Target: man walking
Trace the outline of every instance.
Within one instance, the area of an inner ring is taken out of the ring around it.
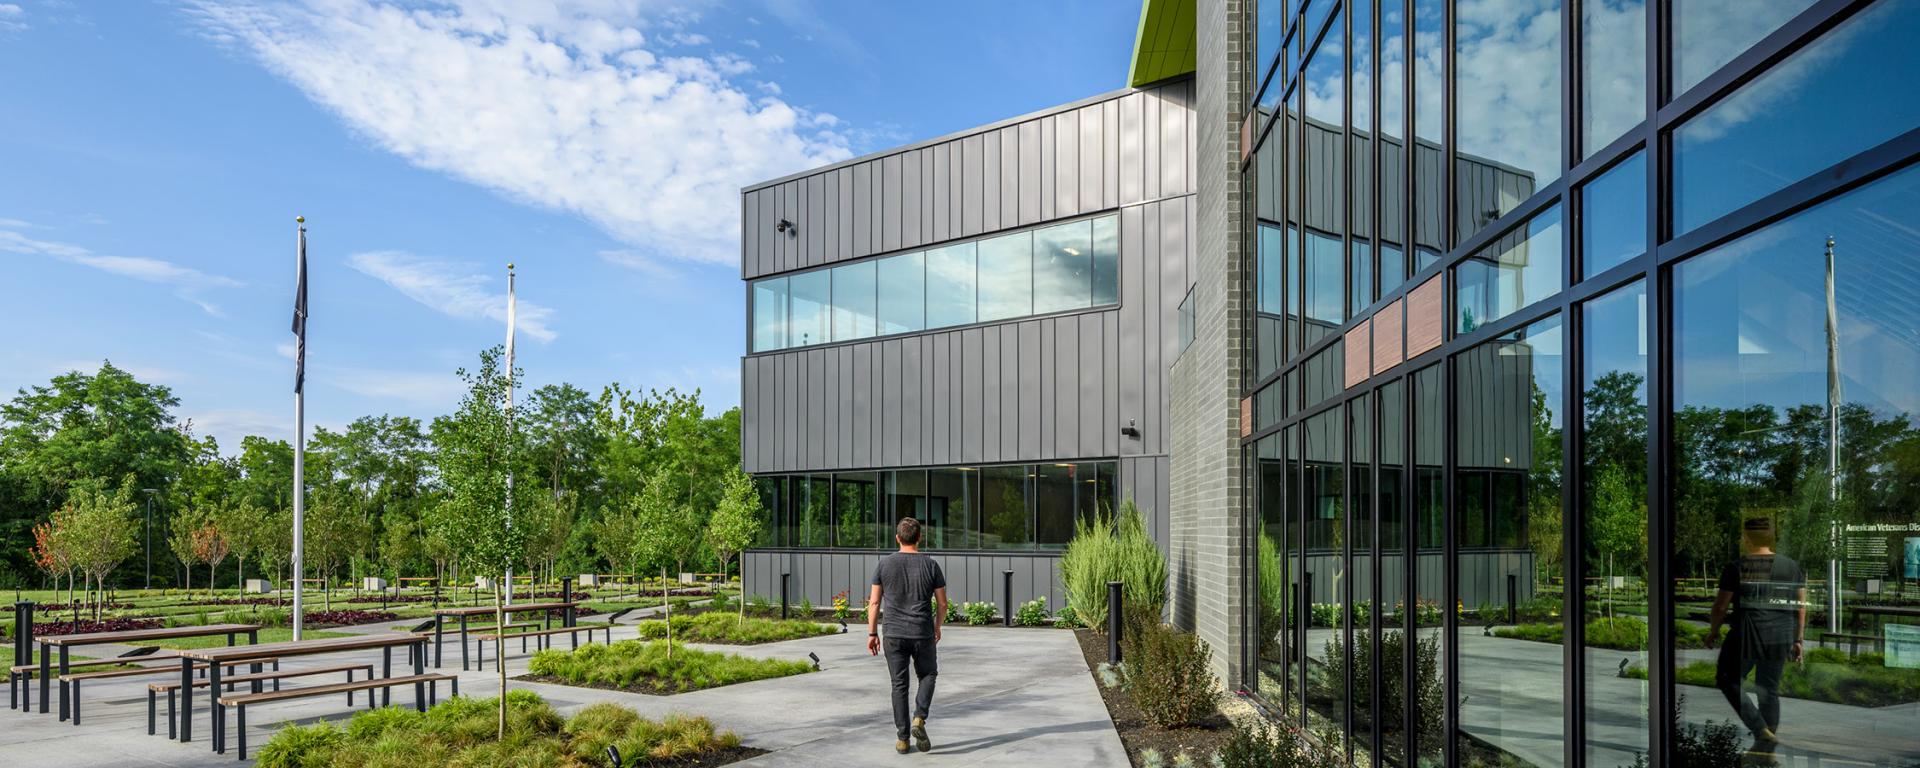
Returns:
[[[1723,624],[1731,624],[1731,631],[1719,653],[1716,684],[1756,740],[1748,756],[1764,762],[1770,759],[1777,745],[1781,717],[1779,688],[1787,662],[1801,660],[1805,630],[1807,591],[1805,575],[1799,563],[1775,551],[1776,534],[1773,522],[1769,518],[1757,517],[1745,520],[1742,533],[1743,557],[1727,565],[1721,574],[1717,598],[1712,608],[1706,644],[1709,649],[1718,645]],[[1743,681],[1751,671],[1755,678],[1758,706],[1743,692]]]
[[[947,610],[946,582],[939,564],[916,549],[921,537],[921,523],[908,516],[897,523],[895,537],[900,551],[882,558],[874,573],[867,605],[869,637],[866,645],[871,655],[884,651],[891,680],[891,697],[897,736],[895,751],[904,755],[911,751],[909,735],[922,753],[932,749],[925,727],[937,673],[936,646],[941,636],[941,624]],[[908,663],[919,681],[910,726],[908,714]],[[884,640],[879,631],[883,615],[886,630]]]

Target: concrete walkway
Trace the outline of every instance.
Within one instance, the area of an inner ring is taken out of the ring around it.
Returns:
[[[1071,633],[1060,631],[950,627],[941,646],[940,676],[929,728],[935,751],[906,757],[895,755],[884,659],[867,655],[859,625],[853,632],[751,647],[707,646],[749,656],[807,659],[809,652],[819,654],[822,671],[665,697],[516,681],[511,686],[537,692],[565,715],[593,702],[614,701],[656,718],[674,711],[705,716],[740,735],[744,743],[770,752],[740,765],[753,766],[919,766],[1027,765],[1127,766],[1124,751]],[[0,764],[48,766],[226,766],[236,764],[234,733],[225,758],[210,753],[204,689],[190,745],[166,740],[164,721],[157,736],[145,735],[146,683],[169,678],[159,675],[88,686],[84,724],[77,727],[49,715],[0,710]],[[327,697],[249,708],[249,747],[257,750],[285,722],[343,721],[352,714],[342,698]],[[461,672],[461,691],[467,695],[492,696],[498,691],[494,672]],[[289,659],[284,669],[359,659],[355,655]],[[508,675],[524,675],[528,658],[509,646]],[[410,621],[351,628],[356,632],[387,632]],[[448,644],[445,672],[458,672],[456,644]],[[393,703],[411,705],[411,690],[395,690]],[[614,629],[615,640],[633,638],[632,630]],[[90,656],[119,652],[103,645]]]

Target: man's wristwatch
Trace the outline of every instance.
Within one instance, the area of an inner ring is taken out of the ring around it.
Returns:
[[[869,636],[872,637],[876,638],[880,635],[876,632],[870,632]]]

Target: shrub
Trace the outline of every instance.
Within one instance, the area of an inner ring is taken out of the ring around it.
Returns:
[[[1071,605],[1065,605],[1056,613],[1054,621],[1056,625],[1065,628],[1070,628],[1079,626],[1078,618]]]
[[[311,726],[290,726],[280,729],[257,755],[257,765],[261,768],[323,768],[331,763],[335,752],[346,742],[346,736],[341,730],[329,723],[323,721]]]
[[[732,613],[709,612],[693,616],[676,615],[671,620],[674,637],[679,641],[730,644],[755,644],[788,640],[834,633],[836,630],[811,620],[782,620],[754,617],[743,619]],[[664,637],[667,622],[659,620],[648,620],[638,623],[639,635],[644,638],[653,639]]]
[[[1019,626],[1028,627],[1045,626],[1048,622],[1047,602],[1044,596],[1022,604],[1017,610],[1014,617],[1014,623]]]
[[[849,590],[844,589],[834,595],[832,600],[833,610],[833,616],[835,619],[844,620],[848,618],[850,614]]]
[[[814,613],[814,607],[809,598],[802,597],[799,603],[799,609],[802,614],[806,615],[810,615]]]
[[[994,617],[994,604],[987,602],[967,602],[963,609],[967,625],[982,626],[991,623]]]
[[[1130,498],[1123,504],[1117,520],[1103,512],[1076,524],[1076,534],[1061,557],[1059,568],[1069,604],[1078,619],[1097,630],[1106,623],[1107,582],[1123,581],[1123,598],[1128,605],[1147,607],[1157,616],[1165,605],[1167,576],[1165,559],[1146,528],[1142,515]]]
[[[749,611],[766,612],[772,611],[773,605],[770,598],[766,596],[757,594],[746,597],[746,606]]]
[[[1429,634],[1417,640],[1415,649],[1416,681],[1413,704],[1416,714],[1416,733],[1422,741],[1444,738],[1444,691],[1439,671],[1440,641],[1437,635]],[[1356,711],[1371,709],[1372,679],[1376,671],[1372,649],[1372,632],[1358,628],[1354,633],[1354,648],[1350,655],[1338,641],[1330,640],[1324,645],[1326,664],[1325,673],[1330,681],[1346,681],[1351,673],[1351,683],[1333,683],[1351,690]],[[1382,690],[1381,712],[1403,712],[1408,698],[1403,673],[1406,632],[1399,630],[1387,630],[1381,634],[1381,652],[1378,667]]]
[[[1146,718],[1158,726],[1170,728],[1195,724],[1215,711],[1217,695],[1214,679],[1209,669],[1210,650],[1194,635],[1178,631],[1156,621],[1148,621],[1130,628],[1123,639],[1127,690]]]
[[[1303,738],[1297,730],[1260,721],[1249,723],[1236,723],[1228,739],[1215,754],[1212,763],[1217,768],[1331,768],[1346,765],[1341,756]]]
[[[812,668],[808,662],[776,659],[759,659],[683,647],[677,641],[669,658],[666,641],[647,642],[628,640],[608,645],[590,644],[568,651],[553,649],[538,652],[529,663],[531,674],[550,676],[572,684],[675,693],[809,672]]]
[[[1264,658],[1279,657],[1281,638],[1285,630],[1284,611],[1287,601],[1285,561],[1279,554],[1277,545],[1266,534],[1259,536],[1258,567],[1259,612],[1258,617],[1260,655]]]

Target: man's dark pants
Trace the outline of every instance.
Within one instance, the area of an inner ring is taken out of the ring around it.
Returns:
[[[1716,685],[1751,732],[1758,735],[1763,729],[1777,730],[1780,722],[1780,699],[1778,691],[1790,651],[1789,645],[1748,642],[1739,631],[1730,634],[1719,655],[1716,672]],[[1752,671],[1758,688],[1758,707],[1744,695],[1742,681]]]
[[[934,690],[937,671],[936,642],[931,638],[898,638],[889,636],[883,639],[883,649],[891,679],[891,692],[894,720],[899,740],[908,740],[910,733],[910,723],[908,707],[908,666],[910,661],[918,681],[913,713],[914,717],[923,718],[927,717]]]

